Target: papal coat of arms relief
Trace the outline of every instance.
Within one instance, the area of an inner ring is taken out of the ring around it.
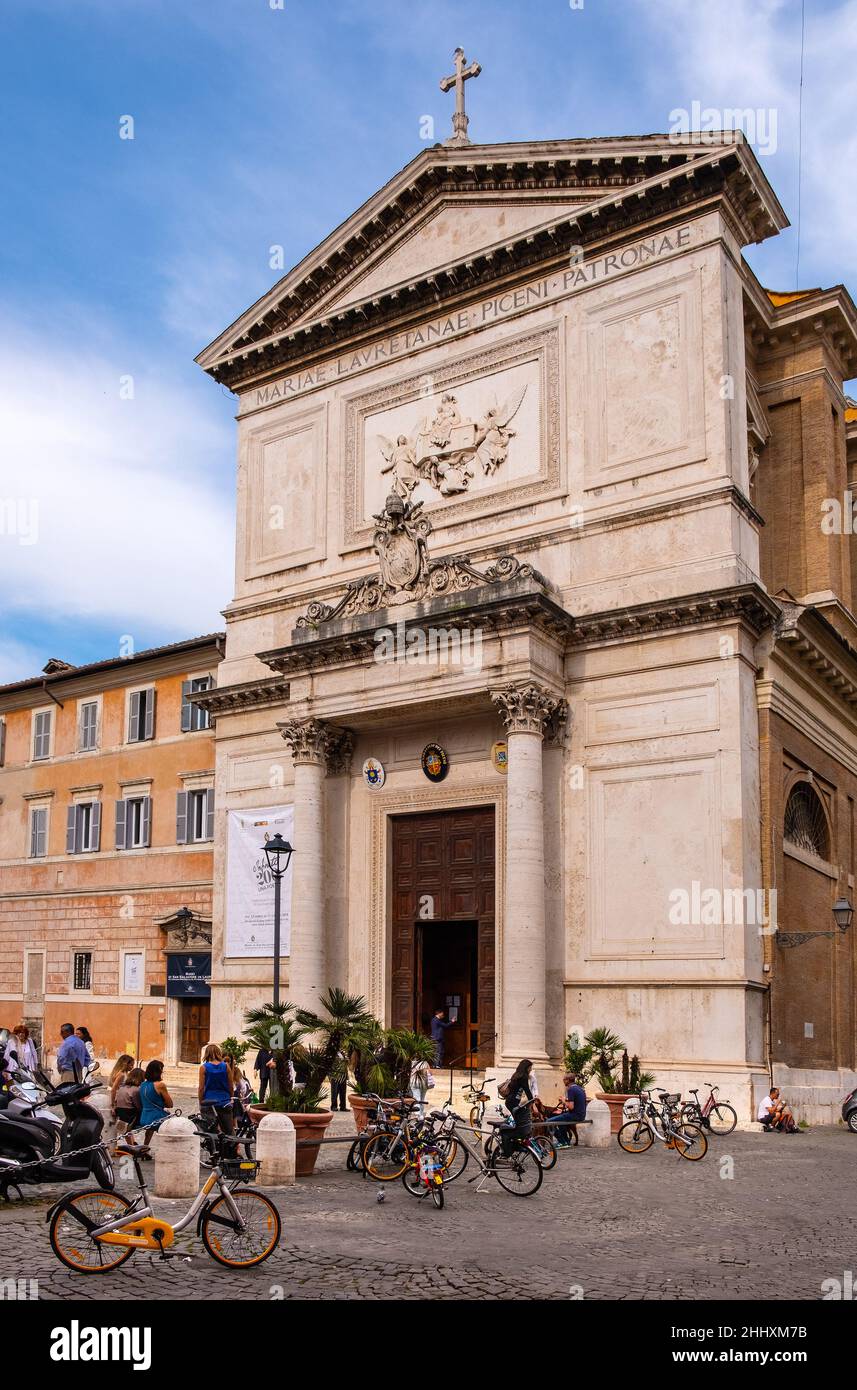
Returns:
[[[456,395],[451,391],[443,393],[433,415],[423,416],[411,435],[399,434],[394,441],[382,435],[377,436],[377,443],[384,460],[381,473],[392,475],[390,482],[394,492],[407,501],[420,483],[425,482],[442,496],[453,496],[467,491],[477,466],[490,478],[505,463],[516,432],[510,425],[525,398],[527,385],[503,402],[494,402],[479,420],[463,418]]]

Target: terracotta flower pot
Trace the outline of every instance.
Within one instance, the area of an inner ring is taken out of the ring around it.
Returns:
[[[348,1098],[358,1132],[365,1130],[369,1122],[370,1117],[377,1107],[377,1101],[361,1095],[349,1092]]]
[[[334,1117],[330,1110],[316,1113],[302,1113],[286,1112],[294,1125],[297,1145],[296,1154],[296,1173],[297,1177],[310,1175],[314,1170],[320,1149],[317,1144],[301,1148],[301,1140],[321,1140]],[[258,1124],[265,1115],[271,1113],[265,1105],[250,1105],[249,1112],[254,1124]]]
[[[623,1108],[626,1101],[636,1097],[623,1093],[596,1093],[596,1098],[607,1102],[610,1111],[611,1133],[617,1133],[624,1122]]]

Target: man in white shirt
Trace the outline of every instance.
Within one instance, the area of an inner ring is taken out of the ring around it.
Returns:
[[[794,1120],[792,1112],[780,1099],[780,1089],[772,1086],[768,1095],[762,1099],[758,1107],[757,1120],[767,1129],[778,1129],[787,1133],[801,1133]]]

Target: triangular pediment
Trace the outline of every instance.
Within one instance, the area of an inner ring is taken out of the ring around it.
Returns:
[[[563,199],[551,198],[511,200],[507,198],[486,196],[481,199],[449,198],[410,225],[351,276],[293,321],[292,329],[322,314],[330,314],[363,301],[384,290],[419,278],[537,226],[591,201],[588,195],[576,193]]]
[[[651,201],[691,187],[685,180],[697,169],[708,186],[731,169],[748,185],[748,240],[770,234],[786,223],[784,215],[741,134],[727,133],[677,141],[665,135],[458,147],[433,146],[418,155],[197,357],[199,364],[230,385],[288,356],[299,342],[315,347],[319,331],[324,342],[332,341],[356,312],[375,319],[379,300],[417,293],[444,294],[469,276],[474,258],[484,261],[517,255],[522,244],[554,237],[553,223],[571,225],[590,208],[596,218],[619,210],[627,221],[633,196],[634,219],[642,220]]]

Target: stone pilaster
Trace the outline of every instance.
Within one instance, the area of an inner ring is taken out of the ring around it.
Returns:
[[[517,1061],[526,1056],[535,1061],[546,1060],[545,888],[544,877],[544,811],[542,749],[546,732],[559,728],[566,718],[566,703],[537,684],[521,681],[489,692],[506,726],[508,749],[507,803],[505,861],[505,913],[502,960],[502,1031],[499,1050],[503,1059]]]
[[[349,731],[333,727],[314,718],[281,722],[278,727],[292,754],[295,774],[294,787],[295,810],[290,952],[289,957],[289,1001],[303,1008],[317,1010],[320,997],[328,987],[325,936],[325,885],[324,784],[326,772],[348,770],[354,737]]]

